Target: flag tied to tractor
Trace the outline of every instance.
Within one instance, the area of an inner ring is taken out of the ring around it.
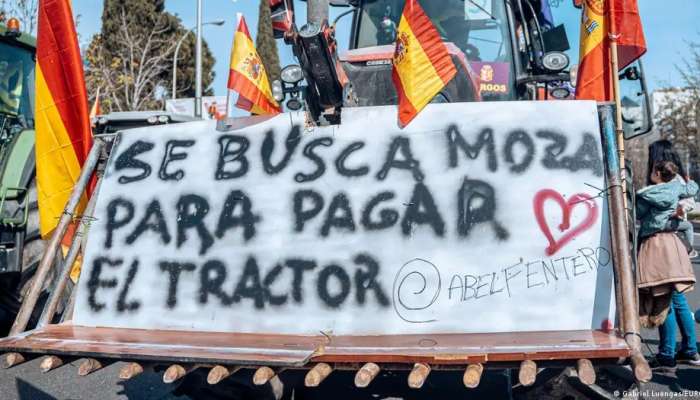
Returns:
[[[393,62],[392,79],[397,90],[399,101],[399,124],[404,127],[443,89],[456,74],[456,68],[442,39],[430,20],[416,0],[407,0],[398,27]]]
[[[281,112],[280,106],[273,97],[268,76],[262,61],[256,50],[244,18],[239,13],[238,20],[238,27],[235,33],[231,55],[228,88],[239,93],[239,97],[236,106],[255,114],[261,115],[270,114],[274,115]]]
[[[612,101],[614,97],[612,79],[610,45],[613,41],[617,43],[619,69],[622,70],[646,52],[646,45],[636,0],[581,0],[583,8],[580,35],[580,61],[577,79],[576,98],[603,101]]]
[[[48,236],[55,228],[78,178],[83,164],[92,145],[92,139],[86,90],[81,57],[73,18],[69,0],[41,0],[38,9],[38,31],[36,55],[36,173],[40,219],[40,230],[43,237]],[[86,203],[84,196],[76,213],[81,213]],[[72,234],[65,235],[69,241]]]

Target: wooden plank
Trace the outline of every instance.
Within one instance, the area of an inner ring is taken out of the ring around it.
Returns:
[[[186,363],[287,366],[302,366],[307,363],[314,352],[325,339],[324,337],[219,333],[207,332],[160,331],[128,329],[79,327],[67,324],[45,326],[41,329],[0,340],[0,352],[5,349],[20,349],[29,353],[60,354],[83,357],[162,361],[176,361]]]
[[[628,357],[630,352],[624,340],[616,336],[600,331],[560,331],[550,332],[493,333],[487,334],[452,334],[377,336],[332,336],[330,342],[325,345],[323,353],[313,357],[313,361],[330,363],[335,362],[367,362],[384,363],[421,362],[434,365],[461,364],[491,362],[518,362],[526,359],[541,360],[567,360]]]
[[[537,361],[560,361],[586,359],[612,359],[629,357],[630,351],[625,341],[615,335],[599,331],[569,331],[477,334],[389,335],[379,336],[310,336],[145,330],[106,328],[92,328],[61,324],[47,327],[0,340],[0,353],[15,352],[48,354],[85,357],[98,359],[103,358],[217,365],[239,365],[279,367],[299,367],[310,363],[397,363],[439,365],[458,365],[501,362],[519,362],[527,359]]]

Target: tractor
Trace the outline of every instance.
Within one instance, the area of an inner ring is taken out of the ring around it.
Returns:
[[[19,288],[24,287],[31,277],[38,264],[43,246],[39,231],[39,225],[35,176],[34,87],[34,75],[36,42],[34,37],[20,31],[17,19],[9,19],[6,25],[0,24],[0,336],[5,336],[19,307],[20,299]]]

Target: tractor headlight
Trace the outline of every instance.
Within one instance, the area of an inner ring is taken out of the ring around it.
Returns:
[[[288,84],[295,84],[299,82],[303,79],[303,71],[299,65],[289,65],[282,69],[280,77],[282,81]]]
[[[303,105],[302,106],[302,102],[298,99],[296,98],[292,98],[286,103],[286,107],[290,110],[293,111],[297,111],[301,109]]]
[[[278,80],[274,80],[272,83],[271,88],[272,90],[272,94],[275,100],[280,101],[284,100],[284,94],[282,86],[282,83]]]
[[[549,52],[543,56],[542,61],[544,67],[548,70],[554,72],[559,72],[563,70],[568,67],[569,63],[569,58],[565,53],[561,52]]]

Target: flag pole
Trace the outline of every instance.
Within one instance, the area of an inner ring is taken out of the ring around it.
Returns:
[[[626,212],[628,211],[627,190],[627,178],[625,158],[625,150],[623,122],[622,117],[620,87],[618,53],[617,39],[619,35],[614,32],[609,32],[610,45],[611,67],[612,79],[615,107],[615,118],[616,136],[620,169],[621,181],[623,193],[624,208]],[[627,226],[627,218],[625,218],[625,223]]]

